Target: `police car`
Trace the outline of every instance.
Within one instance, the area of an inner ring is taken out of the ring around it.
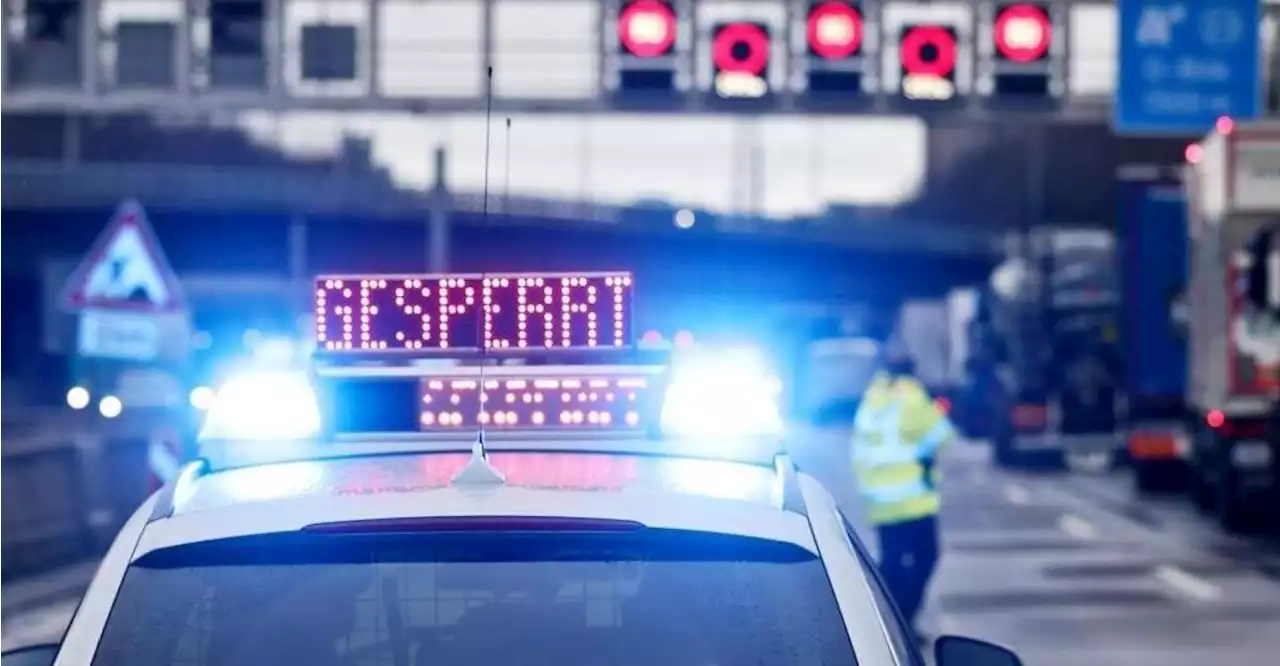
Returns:
[[[858,540],[827,491],[795,466],[784,449],[774,396],[745,351],[730,351],[676,366],[630,343],[630,274],[324,277],[316,284],[316,349],[306,368],[255,368],[221,386],[201,435],[201,457],[135,512],[110,548],[60,644],[5,654],[4,666],[56,663],[60,666],[217,665],[458,665],[599,663],[644,666],[741,664],[914,665],[925,663],[913,635],[900,619]],[[975,640],[944,636],[934,645],[941,666],[1019,666],[1012,652]]]

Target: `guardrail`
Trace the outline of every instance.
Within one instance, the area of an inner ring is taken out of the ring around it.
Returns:
[[[0,427],[0,472],[3,476],[3,530],[0,537],[3,558],[0,577],[7,581],[43,572],[101,554],[129,516],[148,495],[147,448],[156,420],[148,417],[102,420],[88,414],[55,409],[21,409],[6,405]]]

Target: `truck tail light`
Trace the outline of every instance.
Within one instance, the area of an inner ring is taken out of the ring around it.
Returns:
[[[1232,439],[1261,439],[1265,437],[1266,431],[1266,420],[1259,418],[1229,418],[1220,410],[1212,410],[1206,416],[1206,423],[1223,436]]]
[[[1021,430],[1036,430],[1045,428],[1048,424],[1048,407],[1041,404],[1023,404],[1014,406],[1011,413],[1011,419],[1015,428]]]

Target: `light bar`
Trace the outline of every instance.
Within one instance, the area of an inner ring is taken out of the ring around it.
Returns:
[[[558,375],[475,379],[424,379],[420,381],[419,424],[422,431],[445,431],[474,428],[524,430],[643,430],[653,411],[656,379],[632,373],[621,373],[607,376]]]
[[[486,349],[496,352],[610,348],[625,348],[631,344],[631,305],[633,278],[628,272],[603,273],[458,274],[323,276],[315,281],[316,346],[320,352],[349,354],[388,352],[437,355]]]
[[[424,434],[475,433],[482,425],[487,431],[552,432],[563,435],[575,432],[643,433],[656,427],[667,369],[661,366],[472,366],[438,367],[324,366],[316,368],[327,432],[333,437]]]
[[[478,394],[486,394],[489,415],[484,437],[486,451],[584,452],[666,456],[770,464],[782,448],[782,438],[726,433],[662,433],[658,421],[667,396],[668,368],[664,366],[503,366],[355,365],[321,365],[314,368],[313,378],[320,405],[322,433],[311,440],[281,442],[259,437],[202,437],[201,454],[212,471],[282,462],[407,453],[470,452],[478,434]],[[533,421],[539,407],[544,407],[542,425]],[[515,419],[505,414],[500,425],[496,416],[499,410],[516,414]],[[568,410],[568,423],[561,423],[562,414]],[[434,414],[429,423],[422,417],[429,412]],[[441,412],[450,414],[442,424]]]

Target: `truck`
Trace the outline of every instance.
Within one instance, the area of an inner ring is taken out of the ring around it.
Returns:
[[[1186,433],[1184,429],[1185,397],[1187,386],[1187,329],[1186,296],[1188,265],[1187,204],[1179,166],[1132,164],[1119,169],[1118,260],[1122,299],[1120,333],[1122,342],[1123,446],[1120,457],[1130,464],[1137,489],[1142,492],[1174,488],[1185,475]]]
[[[1064,466],[1067,454],[1111,451],[1115,449],[1118,384],[1116,373],[1118,355],[1115,344],[1118,295],[1114,272],[1115,237],[1105,230],[1057,228],[1035,231],[1027,237],[1022,254],[1013,256],[996,270],[973,318],[971,371],[988,406],[994,457],[1001,466],[1020,466],[1035,459],[1056,467]]]
[[[1280,123],[1269,121],[1237,125],[1225,119],[1189,153],[1184,175],[1188,206],[1191,271],[1188,293],[1189,380],[1186,391],[1189,483],[1194,500],[1228,531],[1250,531],[1276,519],[1280,511],[1280,250]]]

